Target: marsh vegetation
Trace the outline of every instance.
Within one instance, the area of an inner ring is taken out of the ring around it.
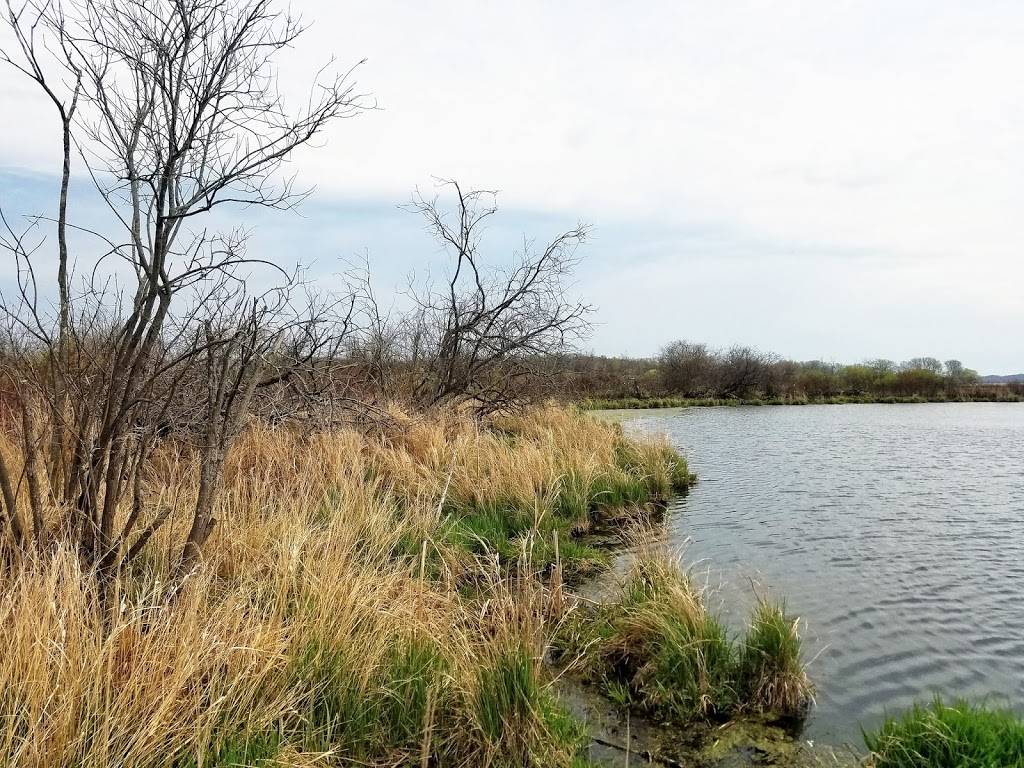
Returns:
[[[890,718],[878,729],[865,735],[865,740],[872,753],[872,765],[876,768],[940,768],[946,766],[1003,766],[1007,768],[1018,768],[1024,764],[1024,721],[1013,711],[959,701],[946,703],[936,698],[931,704],[917,705],[904,714]]]
[[[252,426],[226,458],[226,485],[215,506],[218,524],[201,563],[168,599],[165,585],[174,580],[176,532],[188,519],[196,487],[196,454],[167,443],[158,450],[158,470],[142,485],[145,500],[168,506],[168,522],[147,543],[140,557],[105,583],[91,577],[75,551],[63,543],[5,566],[0,641],[7,650],[0,665],[0,749],[12,766],[376,764],[380,765],[581,766],[588,743],[586,728],[563,709],[550,688],[552,672],[543,662],[553,637],[570,625],[583,634],[619,632],[599,654],[611,659],[614,642],[651,656],[641,690],[684,721],[710,712],[699,678],[719,667],[693,668],[690,638],[715,624],[682,604],[693,597],[671,570],[652,572],[633,584],[629,609],[592,616],[578,608],[559,574],[602,559],[586,542],[587,527],[605,517],[658,504],[690,480],[684,461],[664,444],[628,442],[617,428],[565,410],[551,409],[479,422],[453,414],[428,418],[394,412],[395,429],[310,432]],[[796,700],[780,698],[786,676],[789,623],[765,613],[739,652],[717,635],[708,638],[745,682],[712,702],[715,707],[787,708]],[[15,462],[15,446],[7,441],[3,451]]]
[[[313,285],[300,265],[250,257],[244,227],[214,231],[214,210],[291,209],[307,196],[284,171],[295,152],[318,142],[328,127],[376,106],[353,81],[355,68],[310,72],[308,96],[293,110],[278,90],[279,57],[302,37],[303,23],[269,0],[7,0],[2,63],[48,105],[60,148],[53,209],[18,217],[0,208],[0,246],[13,266],[0,298],[0,755],[10,766],[76,768],[347,765],[581,768],[588,763],[588,729],[556,697],[549,659],[580,673],[621,709],[689,725],[747,715],[801,717],[812,700],[796,620],[772,601],[759,604],[744,632],[734,637],[707,607],[686,570],[666,558],[641,559],[609,604],[587,606],[570,587],[608,564],[607,537],[649,522],[694,481],[685,459],[664,440],[636,440],[555,400],[661,393],[712,400],[964,396],[974,376],[962,366],[922,359],[895,370],[791,364],[740,346],[714,353],[697,345],[669,346],[651,372],[617,378],[611,389],[594,386],[578,347],[589,331],[591,307],[572,292],[572,280],[588,230],[584,223],[497,257],[484,248],[486,224],[497,212],[496,193],[445,180],[407,205],[444,253],[443,276],[412,281],[397,302],[379,300],[367,269],[348,269],[329,285]],[[74,184],[85,184],[102,204],[102,215],[81,219]]]
[[[555,644],[581,673],[617,703],[657,719],[684,725],[696,719],[717,717],[726,719],[735,714],[752,713],[799,719],[810,709],[814,690],[804,669],[797,619],[786,615],[783,605],[760,601],[744,635],[732,638],[722,621],[708,609],[701,589],[679,561],[666,553],[642,553],[632,565],[618,596],[588,609],[584,607],[560,628]]]

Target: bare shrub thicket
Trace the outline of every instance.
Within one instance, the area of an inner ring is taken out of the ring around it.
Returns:
[[[394,318],[382,316],[370,292],[368,316],[374,319],[363,350],[368,372],[380,391],[424,409],[469,403],[479,413],[491,412],[550,394],[560,371],[558,355],[571,350],[589,332],[591,307],[572,298],[570,281],[578,260],[578,249],[587,237],[587,227],[580,225],[541,245],[526,239],[518,252],[496,258],[483,253],[482,242],[486,223],[497,211],[495,191],[465,190],[455,181],[444,181],[439,187],[453,199],[450,210],[442,197],[416,193],[407,209],[423,218],[427,229],[448,256],[443,274],[412,282],[406,294],[411,308]]]
[[[1020,396],[1013,383],[985,384],[976,372],[955,359],[942,362],[930,357],[915,358],[901,363],[880,359],[849,365],[818,360],[796,361],[742,345],[717,350],[705,344],[680,340],[667,343],[655,358],[612,358],[583,355],[568,356],[563,363],[563,396],[594,401],[626,400],[633,398],[684,398],[709,400],[786,399],[801,401],[834,398],[914,398],[974,400],[1014,399]]]
[[[193,457],[198,479],[186,530],[180,535],[177,573],[188,573],[216,523],[213,513],[227,453],[249,417],[272,420],[304,415],[322,424],[338,412],[383,416],[390,400],[421,408],[466,407],[483,414],[541,397],[557,372],[557,359],[587,331],[589,307],[566,296],[586,229],[580,225],[539,248],[531,240],[510,257],[486,259],[480,246],[485,223],[496,211],[495,193],[443,183],[455,202],[449,211],[438,197],[415,196],[410,207],[450,257],[441,276],[411,284],[402,312],[382,312],[366,275],[342,277],[334,293],[312,293],[299,270],[247,256],[247,231],[212,232],[209,213],[224,206],[288,209],[304,197],[280,171],[292,153],[321,134],[326,126],[370,106],[352,85],[351,72],[317,77],[299,110],[286,105],[276,87],[275,57],[299,38],[303,25],[265,0],[77,0],[67,3],[6,0],[12,44],[0,58],[36,86],[52,107],[63,140],[57,213],[17,220],[0,209],[0,244],[16,265],[16,286],[0,295],[0,388],[4,429],[16,436],[17,455],[0,454],[1,536],[10,552],[41,551],[54,541],[71,540],[84,564],[109,574],[136,557],[172,514],[172,505],[153,495],[155,457],[168,434]],[[103,201],[107,221],[77,219],[69,192],[73,177],[87,179]]]
[[[688,397],[700,397],[713,390],[715,386],[716,361],[714,353],[704,344],[679,340],[670,343],[662,349],[658,362],[663,385],[671,391],[676,391]]]
[[[274,57],[302,34],[302,25],[264,0],[81,0],[66,7],[53,3],[9,3],[6,16],[15,42],[2,58],[35,84],[53,105],[62,135],[62,172],[57,216],[32,218],[25,227],[4,215],[2,244],[17,264],[16,288],[4,293],[0,310],[0,374],[4,382],[6,426],[20,435],[21,456],[0,455],[0,485],[4,502],[3,535],[21,549],[41,548],[58,537],[70,537],[84,561],[108,572],[134,556],[165,521],[169,508],[145,501],[154,450],[169,431],[187,436],[198,457],[198,490],[188,528],[180,543],[179,570],[188,570],[213,527],[212,511],[226,454],[257,397],[308,374],[344,344],[353,304],[350,298],[315,298],[304,293],[299,274],[247,257],[245,232],[211,233],[203,223],[208,213],[224,205],[288,208],[303,196],[279,172],[291,153],[317,136],[331,122],[357,113],[365,106],[347,74],[317,78],[303,107],[289,111],[276,89]],[[105,205],[106,222],[76,220],[68,200],[72,171],[89,179]],[[98,257],[87,258],[71,246],[71,238],[102,243]],[[56,271],[45,234],[56,230]]]
[[[707,345],[680,340],[669,343],[662,350],[657,359],[661,385],[667,390],[689,397],[704,397],[714,395],[722,397],[742,396],[754,392],[766,392],[772,389],[776,379],[774,368],[781,362],[776,356],[745,346],[734,346],[722,351],[710,350]]]

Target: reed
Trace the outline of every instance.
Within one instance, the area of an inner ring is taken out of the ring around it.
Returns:
[[[786,614],[784,605],[763,600],[758,603],[748,629],[739,646],[736,677],[740,685],[740,699],[744,707],[755,712],[775,712],[794,714],[803,712],[812,702],[813,688],[808,678],[801,655],[801,640],[799,634],[799,621],[792,619]]]

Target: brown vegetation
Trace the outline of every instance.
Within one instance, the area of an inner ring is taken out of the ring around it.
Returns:
[[[581,727],[560,709],[549,690],[542,659],[549,636],[567,609],[557,575],[580,554],[568,532],[549,566],[542,556],[548,519],[561,519],[579,501],[596,515],[618,486],[649,489],[635,504],[657,499],[655,478],[680,475],[680,460],[662,446],[625,443],[617,428],[556,408],[485,424],[457,415],[429,419],[392,412],[393,430],[311,432],[254,426],[242,434],[225,459],[225,490],[213,504],[218,521],[198,566],[168,603],[164,586],[176,571],[178,532],[189,523],[198,486],[198,453],[162,443],[143,486],[145,502],[169,508],[167,524],[153,534],[133,564],[107,580],[102,600],[98,581],[83,577],[77,552],[63,544],[1,568],[0,751],[10,766],[88,766],[303,765],[309,764],[568,766],[585,743]],[[507,540],[470,542],[459,533],[462,522],[497,504],[507,519],[528,514],[531,523]],[[61,509],[47,506],[45,521],[60,519]],[[13,458],[17,446],[7,442],[4,450]]]
[[[601,401],[661,399],[704,401],[745,400],[796,402],[831,400],[941,399],[954,400],[1016,399],[1024,396],[1024,385],[988,385],[979,383],[979,376],[956,360],[941,362],[933,358],[917,358],[900,363],[877,359],[860,364],[846,365],[817,361],[797,362],[741,345],[718,351],[699,343],[678,341],[666,345],[655,359],[633,359],[575,356],[564,360],[563,393],[569,399]]]
[[[293,151],[315,139],[328,125],[371,106],[352,86],[350,72],[316,78],[304,109],[289,111],[275,88],[275,58],[301,35],[303,26],[268,0],[78,1],[68,5],[7,2],[7,20],[16,44],[0,58],[32,81],[57,109],[64,147],[57,216],[36,216],[21,230],[0,210],[0,246],[13,256],[17,269],[16,289],[0,297],[0,375],[5,423],[21,455],[0,454],[3,534],[25,553],[70,544],[86,566],[105,576],[129,565],[170,519],[165,505],[148,503],[143,487],[152,480],[167,435],[195,458],[199,481],[189,524],[176,527],[176,574],[186,576],[217,525],[214,510],[228,452],[251,417],[275,422],[305,418],[325,427],[342,419],[384,420],[391,401],[422,409],[470,406],[480,415],[545,397],[550,355],[567,350],[587,329],[588,306],[566,297],[566,283],[586,228],[566,232],[538,250],[528,247],[505,269],[481,255],[481,224],[496,211],[492,194],[448,183],[456,202],[450,215],[437,199],[416,195],[412,206],[452,256],[442,283],[411,286],[412,309],[390,316],[381,312],[366,275],[350,274],[335,293],[318,294],[302,282],[301,271],[249,258],[245,232],[214,234],[203,227],[204,216],[226,204],[286,209],[304,197],[280,171]],[[110,222],[77,223],[67,201],[72,171],[82,169],[110,211]],[[51,225],[57,232],[55,287],[47,280],[44,230]],[[99,252],[69,253],[69,230],[101,242]]]

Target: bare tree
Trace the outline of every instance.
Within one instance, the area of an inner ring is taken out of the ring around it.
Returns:
[[[713,388],[716,363],[715,356],[704,344],[679,340],[667,344],[661,351],[658,357],[658,365],[663,384],[667,391],[690,397],[706,396]]]
[[[167,517],[168,509],[145,509],[143,489],[153,448],[168,426],[203,415],[204,429],[195,432],[201,470],[192,523],[177,565],[185,571],[194,561],[214,522],[211,513],[226,453],[259,390],[283,386],[298,369],[313,370],[349,327],[346,322],[330,330],[297,299],[298,276],[245,256],[245,233],[213,234],[199,227],[202,215],[226,203],[287,209],[305,196],[279,171],[294,150],[315,138],[331,121],[356,114],[365,106],[346,73],[316,80],[302,109],[288,110],[276,88],[273,58],[301,35],[303,25],[265,0],[78,0],[67,7],[51,2],[7,2],[7,18],[18,46],[1,57],[35,82],[56,106],[65,146],[57,217],[36,217],[20,230],[5,216],[2,243],[18,263],[17,291],[2,297],[2,374],[17,393],[24,461],[19,469],[0,458],[0,479],[8,530],[19,548],[61,533],[77,542],[83,559],[106,572],[136,554]],[[111,215],[109,224],[75,224],[67,211],[73,149]],[[38,226],[55,222],[58,234],[57,297],[40,284]],[[71,227],[90,233],[102,243],[102,253],[75,280],[66,235]],[[277,274],[277,288],[253,293],[249,284],[259,270]],[[25,478],[32,525],[20,513],[17,475]],[[48,527],[43,511],[44,496],[66,516]]]
[[[734,397],[747,395],[763,391],[767,382],[768,369],[775,361],[773,357],[750,347],[740,346],[733,346],[721,354],[718,370],[719,380],[717,390],[723,397]]]
[[[942,375],[944,370],[943,363],[934,357],[918,357],[905,361],[900,366],[900,371],[909,371],[922,370],[937,375]]]
[[[488,262],[480,250],[485,223],[497,210],[494,191],[479,190],[464,191],[455,181],[445,181],[443,187],[454,194],[455,206],[451,213],[442,208],[438,198],[416,194],[409,209],[423,216],[431,233],[451,257],[451,266],[443,283],[414,286],[410,292],[414,308],[403,320],[404,358],[407,362],[410,397],[418,404],[428,407],[457,402],[472,402],[483,412],[521,402],[526,391],[525,383],[551,378],[550,356],[570,350],[589,331],[590,306],[570,298],[568,282],[578,262],[577,249],[586,239],[587,229],[583,224],[563,233],[539,249],[528,239],[510,263]]]

